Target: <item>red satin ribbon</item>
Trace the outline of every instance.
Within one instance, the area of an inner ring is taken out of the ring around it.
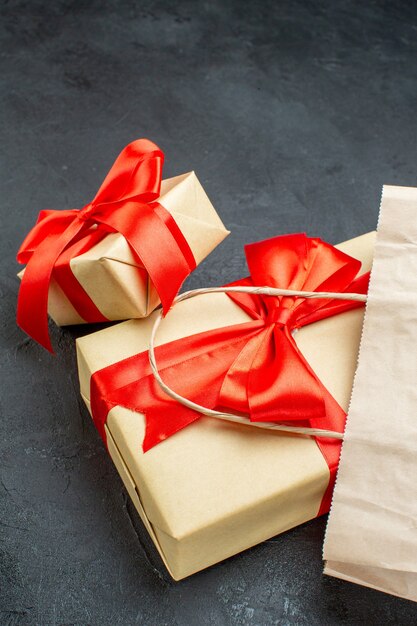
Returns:
[[[110,232],[118,232],[126,238],[138,261],[145,269],[156,289],[165,312],[169,309],[182,283],[196,265],[191,249],[175,221],[168,211],[155,201],[159,196],[164,155],[160,149],[149,140],[143,139],[133,142],[124,148],[116,160],[92,202],[79,210],[41,211],[37,223],[27,236],[18,252],[17,259],[19,263],[27,264],[21,283],[18,300],[17,321],[21,328],[51,352],[52,348],[48,331],[47,315],[49,286],[53,272],[58,282],[82,318],[88,322],[107,321],[72,274],[69,264],[70,259],[84,252]]]
[[[209,408],[221,408],[247,414],[251,421],[290,422],[294,424],[343,431],[346,417],[345,412],[325,388],[300,352],[292,336],[293,330],[327,317],[362,306],[359,302],[349,301],[295,298],[232,293],[228,296],[251,317],[251,321],[186,337],[158,347],[155,352],[162,377],[178,393]],[[251,276],[232,285],[266,286],[298,290],[367,293],[369,273],[356,277],[362,263],[322,241],[298,234],[274,238],[244,247]],[[143,352],[98,371],[91,377],[91,403],[93,418],[102,437],[106,440],[104,425],[110,408],[118,405],[146,414],[146,432],[143,444],[144,452],[201,417],[199,413],[177,403],[161,391],[150,370],[147,352]],[[319,514],[328,511],[340,452],[340,440],[315,438],[330,468],[330,482],[322,501]]]

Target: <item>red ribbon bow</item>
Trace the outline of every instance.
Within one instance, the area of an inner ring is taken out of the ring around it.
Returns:
[[[51,352],[52,348],[48,331],[47,315],[49,287],[54,268],[59,260],[67,261],[88,249],[101,238],[112,232],[118,232],[124,236],[138,260],[147,272],[157,291],[165,312],[169,309],[182,283],[196,265],[191,249],[170,213],[155,200],[159,197],[164,156],[161,150],[149,140],[140,139],[126,146],[116,160],[92,202],[79,210],[41,211],[37,223],[25,239],[17,255],[18,262],[27,264],[22,280],[18,299],[17,322],[22,329]],[[69,271],[60,274],[60,284],[81,316],[88,322],[107,321]]]
[[[178,393],[209,408],[222,408],[247,414],[252,421],[295,422],[299,425],[343,431],[346,414],[325,388],[300,352],[293,338],[292,331],[303,326],[338,313],[362,306],[361,302],[230,293],[229,297],[251,317],[251,321],[183,338],[156,348],[155,352],[161,377]],[[251,276],[232,285],[266,286],[296,290],[367,293],[369,273],[356,277],[362,263],[322,241],[297,234],[278,237],[244,247]],[[161,391],[150,370],[147,352],[143,352],[96,372],[91,379],[91,397],[93,418],[102,437],[106,440],[104,425],[110,408],[119,405],[146,414],[146,432],[143,445],[145,451],[201,417],[199,413],[177,403]],[[322,503],[321,512],[328,510],[340,449],[340,441],[321,438],[317,442],[329,466],[331,478],[328,489]]]

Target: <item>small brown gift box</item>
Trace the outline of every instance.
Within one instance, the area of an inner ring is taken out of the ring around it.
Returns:
[[[120,320],[145,317],[159,305],[160,301],[155,289],[145,269],[140,266],[126,240],[121,234],[116,233],[108,235],[86,252],[69,260],[70,268],[77,281],[90,297],[101,313],[109,320]],[[194,171],[161,181],[161,194],[157,201],[169,211],[185,237],[191,249],[197,265],[229,234],[207,196]],[[52,279],[49,292],[48,313],[59,326],[84,323],[83,319],[75,309],[56,281]],[[164,253],[156,249],[156,253]]]
[[[144,415],[117,406],[109,412],[105,428],[109,452],[144,523],[172,577],[179,580],[271,537],[317,516],[330,476],[327,464],[314,439],[264,430],[205,417],[143,454]],[[363,318],[363,309],[355,309],[303,327],[295,335],[298,346],[318,376],[343,409],[347,410],[355,371]],[[90,410],[90,378],[94,372],[147,349],[154,318],[153,313],[149,318],[129,321],[78,339],[77,346],[81,395]],[[158,334],[157,343],[161,344],[203,331],[248,321],[249,316],[224,293],[211,293],[179,303],[164,321]],[[370,233],[341,244],[338,248],[363,262],[362,271],[369,271],[372,262],[374,234]]]

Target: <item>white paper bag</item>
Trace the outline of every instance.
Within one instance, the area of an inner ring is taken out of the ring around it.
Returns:
[[[375,251],[361,345],[338,474],[324,545],[325,573],[412,600],[417,601],[417,188],[384,186]]]

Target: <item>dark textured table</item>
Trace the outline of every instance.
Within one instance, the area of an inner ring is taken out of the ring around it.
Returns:
[[[2,2],[0,11],[2,100],[1,139],[1,310],[0,571],[0,625],[229,625],[409,625],[417,623],[416,604],[322,576],[321,549],[326,520],[319,518],[179,583],[170,582],[79,398],[74,346],[75,336],[92,329],[52,329],[58,357],[54,358],[25,337],[14,324],[17,288],[15,251],[41,208],[78,208],[91,199],[120,149],[133,139],[147,135],[166,152],[165,177],[194,169],[233,235],[192,275],[187,287],[218,285],[242,276],[246,272],[242,246],[246,242],[300,230],[335,243],[375,228],[382,183],[417,185],[417,6],[415,2],[230,2],[104,2],[98,1]]]

